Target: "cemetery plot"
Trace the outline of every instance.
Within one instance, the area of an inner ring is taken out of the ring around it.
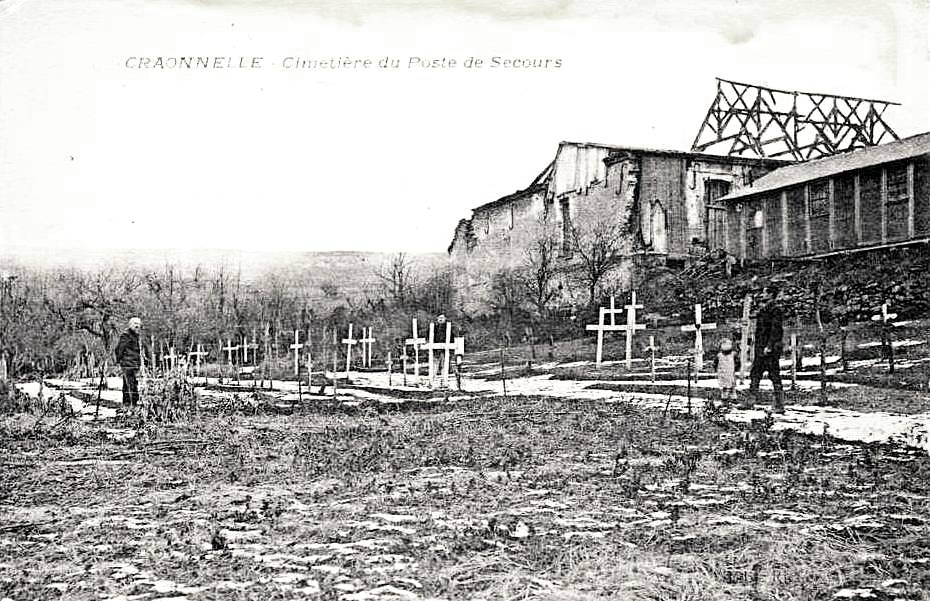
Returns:
[[[874,323],[850,327],[823,366],[828,404],[820,401],[821,355],[810,329],[792,328],[782,367],[794,383],[785,415],[770,415],[764,394],[757,410],[723,412],[718,405],[715,375],[702,372],[703,351],[738,326],[745,353],[751,327],[748,302],[739,318],[710,310],[711,324],[696,303],[693,324],[650,328],[638,323],[635,293],[623,308],[601,308],[597,340],[550,343],[549,361],[536,362],[534,345],[465,354],[465,341],[440,317],[421,339],[415,319],[408,338],[378,347],[371,327],[324,330],[327,368],[313,373],[309,330],[283,331],[278,380],[231,382],[228,372],[260,364],[249,337],[228,338],[208,351],[163,343],[164,374],[142,378],[142,414],[122,412],[118,378],[64,378],[16,384],[28,401],[0,416],[0,598],[212,599],[217,598],[425,599],[582,598],[666,599],[693,590],[697,598],[924,599],[930,580],[930,399],[924,389],[871,385],[872,371],[899,378],[928,368],[925,324],[902,324],[886,306]],[[177,410],[164,406],[171,394],[191,392],[191,402]],[[626,340],[604,341],[608,331],[624,331]]]

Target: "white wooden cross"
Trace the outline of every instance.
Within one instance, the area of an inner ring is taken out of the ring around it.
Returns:
[[[739,372],[740,381],[744,380],[748,369],[749,359],[749,339],[751,328],[750,314],[752,302],[751,296],[747,294],[743,300],[743,307],[742,316],[739,321],[739,325],[741,334],[740,353],[740,358],[741,364]]]
[[[417,318],[412,318],[412,337],[405,340],[405,346],[412,346],[414,351],[414,374],[417,379],[418,384],[419,382],[419,371],[420,367],[419,358],[419,353],[420,347],[426,343],[426,339],[418,337]],[[405,375],[406,373],[406,366],[405,368]]]
[[[793,331],[790,335],[790,346],[791,368],[791,384],[792,390],[797,390],[797,362],[798,352],[797,333]]]
[[[615,319],[616,314],[622,312],[622,309],[616,309],[614,296],[610,296],[610,309],[602,307],[599,310],[599,319],[598,324],[590,324],[586,326],[586,331],[597,331],[596,364],[600,367],[603,357],[603,347],[604,333],[610,331],[622,331],[627,329],[626,325],[617,326]],[[610,317],[611,324],[606,324],[605,318],[608,314]],[[632,304],[635,304],[635,296]],[[643,329],[644,327],[637,329]]]
[[[644,309],[644,306],[636,303],[636,293],[634,289],[631,294],[631,304],[625,306],[627,313],[627,321],[625,326],[622,326],[626,334],[626,368],[631,370],[632,350],[632,339],[636,330],[643,330],[646,328],[645,324],[636,324],[636,309]]]
[[[716,329],[717,323],[702,323],[702,310],[700,303],[694,305],[694,313],[695,319],[694,324],[689,324],[681,327],[681,330],[687,332],[695,332],[695,343],[694,347],[695,365],[695,374],[699,374],[702,370],[704,361],[703,330],[711,330]]]
[[[358,340],[362,345],[362,362],[364,367],[371,368],[371,359],[373,344],[376,340],[373,336],[373,327],[368,327],[367,329],[363,326],[363,337]]]
[[[872,321],[880,321],[882,326],[882,344],[887,344],[887,355],[889,366],[889,373],[894,373],[895,364],[893,342],[889,328],[889,322],[897,317],[897,313],[889,313],[888,308],[889,304],[885,301],[882,305],[880,314],[872,316]]]
[[[429,343],[423,347],[428,351],[429,357],[429,381],[432,386],[436,376],[436,371],[433,359],[433,351],[444,351],[442,369],[440,382],[444,385],[448,384],[449,371],[450,367],[450,353],[457,351],[460,346],[464,350],[464,339],[459,343],[452,340],[451,332],[452,326],[451,322],[446,321],[445,324],[445,342],[435,342],[435,324],[431,322],[429,330]]]
[[[195,357],[195,365],[197,373],[199,376],[201,365],[201,357],[205,356],[209,353],[205,351],[204,352],[202,344],[198,343],[197,347],[197,351],[192,351],[188,352],[188,358]]]
[[[167,361],[166,366],[172,371],[174,371],[176,367],[176,362],[179,357],[175,352],[174,347],[169,347],[169,353],[163,357]]]
[[[889,306],[887,302],[884,302],[881,306],[881,312],[878,314],[871,317],[871,321],[880,321],[884,324],[887,324],[889,320],[895,319],[898,315],[895,313],[889,313],[888,308]]]
[[[300,350],[304,345],[299,342],[299,336],[300,332],[297,328],[294,331],[294,343],[288,347],[294,351],[294,362],[295,376],[299,376],[299,360]]]
[[[656,371],[655,370],[655,352],[658,348],[655,346],[654,335],[649,335],[649,346],[645,349],[651,352],[650,367],[651,381],[655,382]]]
[[[359,341],[353,338],[353,325],[351,322],[348,327],[348,337],[343,339],[341,343],[347,345],[346,358],[346,377],[348,380],[351,364],[352,347]]]
[[[6,357],[5,353],[0,352],[0,381],[4,381],[8,379],[8,370]]]
[[[243,355],[243,364],[247,364],[249,361],[249,349],[256,349],[257,351],[258,346],[255,341],[254,334],[252,341],[250,344],[248,336],[244,336],[243,339],[242,349]],[[253,358],[254,360],[254,353]]]
[[[402,362],[402,372],[403,376],[402,377],[403,385],[406,386],[407,384],[406,378],[407,374],[407,362],[409,358],[404,351],[400,358]]]
[[[227,344],[222,350],[226,352],[228,356],[228,362],[231,366],[233,363],[233,354],[240,349],[238,346],[232,346],[231,339],[228,339]]]

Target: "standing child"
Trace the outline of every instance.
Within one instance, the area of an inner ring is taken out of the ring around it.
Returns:
[[[736,391],[736,374],[740,368],[740,360],[738,355],[733,346],[732,341],[728,338],[724,338],[720,344],[719,351],[714,360],[714,364],[721,393],[721,399],[724,406],[728,406],[730,402],[737,400]]]

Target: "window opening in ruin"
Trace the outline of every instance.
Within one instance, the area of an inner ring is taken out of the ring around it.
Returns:
[[[710,204],[730,193],[731,185],[729,181],[717,179],[707,179],[705,182],[705,203]]]
[[[765,222],[765,215],[763,209],[755,209],[750,220],[748,221],[746,234],[747,252],[748,257],[752,259],[761,258],[763,253],[762,245],[763,235],[763,230]]]
[[[651,238],[653,250],[659,253],[668,253],[668,247],[667,224],[666,211],[660,200],[656,199],[654,203],[651,218]]]
[[[905,202],[909,201],[907,175],[907,169],[906,165],[888,167],[886,174],[887,196],[887,203],[889,204]]]
[[[571,219],[568,199],[564,199],[560,201],[560,206],[562,222],[562,255],[569,258],[572,254],[572,236]]]
[[[811,217],[820,217],[829,215],[829,187],[827,182],[821,182],[810,185],[810,196],[809,211]]]

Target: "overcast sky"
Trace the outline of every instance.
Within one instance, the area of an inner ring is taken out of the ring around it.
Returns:
[[[930,130],[928,4],[922,0],[641,2],[475,0],[443,3],[352,1],[56,1],[0,0],[0,251],[19,247],[196,249],[445,251],[457,221],[473,207],[528,185],[552,158],[560,139],[687,150],[715,93],[715,76],[783,88],[882,98],[902,102],[885,116],[901,136]],[[137,69],[138,57],[261,57],[261,69]],[[401,69],[298,70],[282,68],[284,57],[381,59],[388,56],[402,60]],[[464,69],[463,58],[561,59],[560,69]],[[410,56],[457,59],[455,69],[406,68]]]

